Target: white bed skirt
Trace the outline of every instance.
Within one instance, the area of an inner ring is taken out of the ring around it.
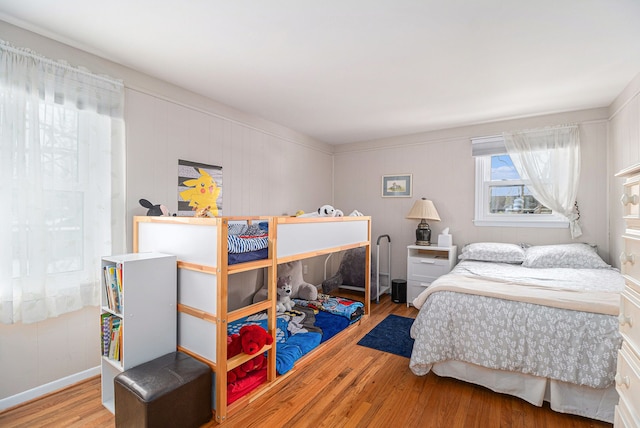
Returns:
[[[526,374],[490,369],[469,363],[457,361],[447,361],[432,365],[432,371],[439,376],[450,377],[486,387],[496,392],[512,395],[520,398],[536,406],[542,406],[543,401],[549,402],[552,409],[558,412],[578,415],[606,422],[613,423],[614,419],[614,410],[619,398],[614,386],[604,389],[597,389],[539,377]]]

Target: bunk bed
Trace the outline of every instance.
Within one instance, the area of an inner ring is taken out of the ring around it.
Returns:
[[[218,422],[224,421],[229,413],[272,384],[278,374],[285,373],[297,364],[302,357],[342,329],[354,324],[360,315],[369,315],[369,289],[367,285],[364,301],[357,306],[361,308],[356,315],[352,307],[339,309],[341,302],[321,294],[317,301],[296,301],[295,312],[306,314],[309,338],[301,334],[294,334],[279,341],[288,330],[286,323],[291,314],[276,314],[276,288],[278,265],[361,247],[370,255],[370,217],[307,218],[262,216],[201,218],[135,216],[134,220],[133,237],[133,252],[160,252],[176,255],[178,262],[178,349],[209,365],[212,370],[213,382],[212,409]],[[266,299],[232,310],[229,304],[230,276],[258,270],[264,272],[268,289]],[[240,354],[227,357],[227,339],[243,325],[252,323],[260,325],[275,339],[274,344],[266,345],[255,355]],[[229,372],[254,359],[257,355],[266,356],[266,368],[255,373],[251,379],[241,384],[228,385],[227,378]],[[368,262],[364,267],[368,273],[371,267]],[[288,343],[296,352],[288,352]]]

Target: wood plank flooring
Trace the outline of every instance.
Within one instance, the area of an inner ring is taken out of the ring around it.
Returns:
[[[299,427],[465,427],[595,428],[608,427],[613,425],[584,418],[554,412],[546,405],[539,408],[513,397],[496,393],[484,388],[452,379],[439,377],[431,373],[423,377],[414,376],[408,368],[408,359],[356,345],[365,334],[390,313],[414,318],[417,311],[402,304],[393,304],[388,296],[384,296],[379,304],[372,303],[372,315],[359,325],[332,339],[288,374],[279,378],[275,386],[250,402],[235,403],[227,420],[218,425],[214,420],[200,428]],[[114,427],[114,416],[100,404],[100,378],[96,377],[45,397],[0,413],[0,427]]]

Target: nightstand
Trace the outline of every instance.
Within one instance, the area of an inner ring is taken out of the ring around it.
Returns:
[[[429,246],[409,245],[407,248],[407,306],[411,305],[413,300],[436,279],[442,275],[448,273],[456,265],[457,251],[457,246],[445,247]]]

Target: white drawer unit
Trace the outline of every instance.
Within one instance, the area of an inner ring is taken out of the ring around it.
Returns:
[[[621,399],[615,409],[614,428],[640,427],[640,164],[635,164],[619,172],[616,176],[625,179],[620,200],[623,206],[623,217],[625,225],[625,231],[622,236],[623,248],[620,258],[621,271],[625,278],[625,289],[621,295],[620,304],[619,327],[623,342],[618,354],[617,371],[615,378],[616,389]]]
[[[640,236],[636,236],[625,234],[623,237],[623,249],[619,257],[620,259],[621,270],[622,274],[631,277],[640,279]]]
[[[457,250],[457,246],[445,247],[430,246],[408,245],[407,250],[407,306],[411,305],[414,299],[437,278],[449,272],[454,266],[456,262]]]
[[[640,368],[637,358],[626,342],[624,342],[619,352],[617,364],[617,372],[615,377],[616,389],[624,403],[623,407],[626,407],[625,411],[628,415],[628,419],[634,422],[633,426],[640,426],[640,416],[637,412],[638,401],[640,398]]]
[[[615,408],[614,423],[614,427],[619,428],[636,428],[640,426],[640,421],[636,420],[631,414],[629,409],[630,407],[626,402],[625,398],[621,397],[619,403]]]
[[[432,257],[425,257],[416,256],[408,258],[408,275],[411,280],[419,280],[425,282],[431,282],[440,276],[450,271],[451,267],[448,259]]]
[[[623,217],[626,223],[627,231],[633,233],[640,233],[640,176],[636,175],[627,179],[624,184],[623,188],[623,192],[620,200],[623,206]]]
[[[621,296],[619,320],[620,328],[620,333],[627,345],[638,355],[640,355],[640,295],[633,289],[638,285],[630,278],[626,278],[626,287]]]

